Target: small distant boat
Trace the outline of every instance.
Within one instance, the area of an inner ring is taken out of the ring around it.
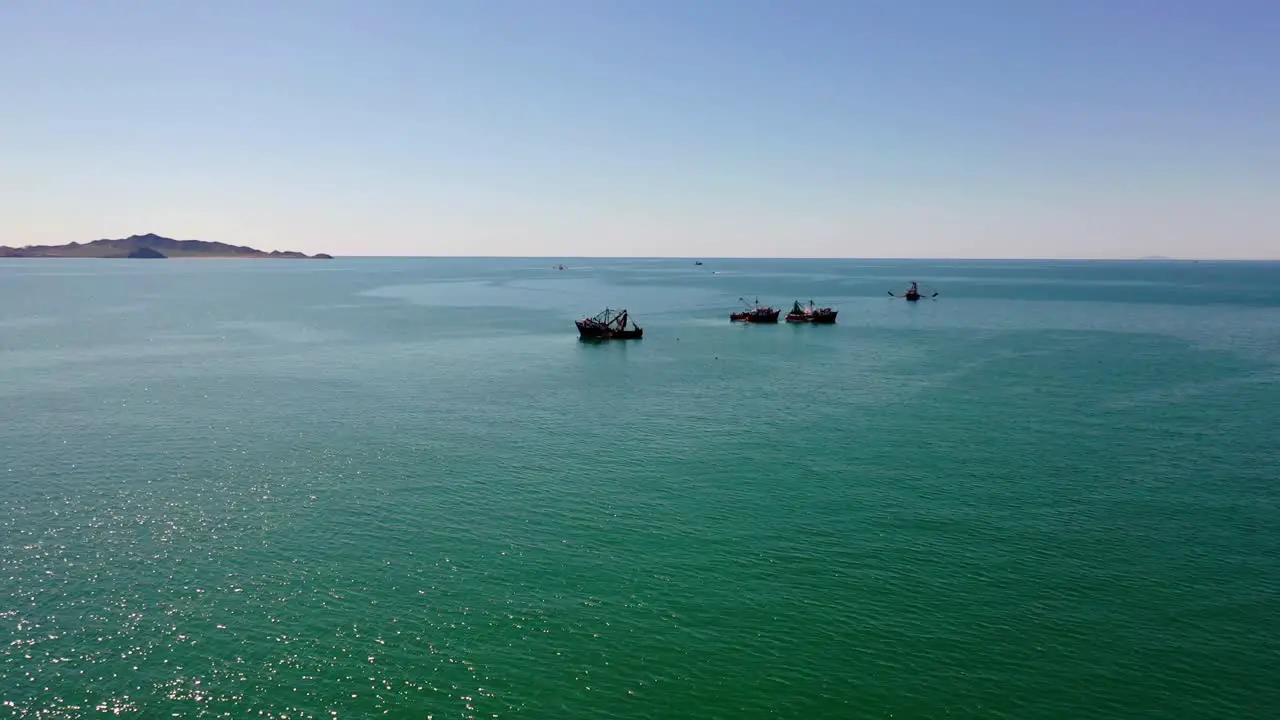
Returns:
[[[924,295],[920,292],[916,281],[912,281],[906,291],[901,295],[897,295],[890,290],[889,296],[900,297],[910,302],[914,302],[918,301],[923,297],[927,297],[932,298],[937,296],[938,292],[932,292],[932,294]]]
[[[829,307],[818,308],[811,299],[808,306],[802,306],[798,301],[794,302],[793,307],[786,317],[786,323],[832,324],[836,322],[837,311]]]
[[[629,314],[625,309],[616,311],[606,308],[602,313],[575,322],[582,340],[639,339],[643,337],[643,329],[633,323],[628,329]]]
[[[703,262],[701,261],[695,261],[695,265],[698,266],[704,265],[703,264]]]
[[[744,302],[745,308],[742,312],[731,313],[731,322],[742,322],[760,324],[776,324],[781,313],[780,309],[760,305],[757,298],[753,304],[740,298],[740,302]]]
[[[562,271],[567,269],[566,265],[561,264],[555,265],[555,269]]]

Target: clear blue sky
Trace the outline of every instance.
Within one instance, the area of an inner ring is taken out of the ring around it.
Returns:
[[[143,232],[336,254],[955,257],[1280,257],[1280,3],[1275,0],[329,0],[0,0],[0,245],[78,241]]]

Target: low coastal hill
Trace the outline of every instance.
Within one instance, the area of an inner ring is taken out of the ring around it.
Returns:
[[[115,258],[192,258],[293,259],[333,259],[328,255],[323,253],[310,256],[297,251],[264,251],[245,246],[235,246],[223,243],[194,240],[177,240],[150,233],[121,239],[101,239],[86,243],[73,242],[65,245],[47,245],[18,247],[0,246],[0,258],[10,257]]]

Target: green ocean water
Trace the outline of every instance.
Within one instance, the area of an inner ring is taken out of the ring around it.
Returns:
[[[594,260],[552,260],[118,261],[0,260],[0,703],[16,718],[74,718],[106,713],[147,718],[1276,718],[1280,702],[1280,264],[1184,263]],[[739,326],[726,321],[741,295],[784,307],[811,299],[840,311],[835,327]],[[646,338],[628,343],[580,344],[572,321],[607,307],[628,307]],[[886,295],[914,278],[941,295],[914,306]]]

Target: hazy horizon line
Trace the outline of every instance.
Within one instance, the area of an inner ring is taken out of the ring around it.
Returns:
[[[1280,263],[1280,258],[1166,257],[1022,257],[1018,256],[988,257],[891,257],[836,256],[628,256],[522,255],[423,255],[381,254],[354,255],[323,253],[330,255],[330,259],[442,259],[498,260],[509,259],[557,261],[609,260],[630,260],[739,261],[746,260],[769,261],[805,261],[828,260],[874,262],[1099,262],[1204,263]],[[0,257],[0,261],[63,260],[81,261],[118,260],[122,258],[44,256],[40,257]],[[251,261],[294,258],[233,257],[198,257],[169,257],[164,259],[177,261],[218,259]]]
[[[785,261],[824,260],[879,262],[1164,262],[1187,263],[1280,263],[1280,257],[1177,257],[1160,255],[1108,257],[1086,256],[942,256],[935,257],[869,256],[762,256],[666,255],[547,255],[519,254],[507,255],[485,254],[470,255],[462,254],[338,254],[320,252],[310,254],[327,254],[333,259],[507,259],[542,260],[555,263],[560,262],[592,260],[676,260],[696,262],[759,260]],[[0,257],[0,260],[15,260],[26,261],[38,259],[77,260],[111,260],[117,258],[74,257],[49,256],[45,257]],[[282,258],[220,257],[173,257],[165,259],[176,260],[226,259],[257,260]]]
[[[677,260],[700,261],[735,260],[840,260],[863,261],[915,261],[946,262],[959,261],[1052,262],[1075,261],[1102,262],[1223,262],[1255,263],[1280,262],[1280,257],[1271,258],[1189,257],[1154,256],[1129,257],[1009,256],[938,257],[848,256],[721,256],[697,255],[649,256],[635,255],[472,255],[450,254],[440,255],[376,254],[344,255],[331,255],[335,259],[343,258],[350,259],[499,259],[562,260]]]
[[[137,233],[119,238],[103,237],[86,241],[72,241],[60,243],[54,241],[15,243],[0,241],[0,247],[20,250],[33,247],[58,247],[72,245],[88,245],[104,241],[120,240],[151,235],[172,240],[250,247],[261,252],[298,252],[311,255],[322,254],[346,258],[390,258],[527,259],[564,260],[599,259],[632,260],[813,260],[896,261],[1034,261],[1057,262],[1075,261],[1104,262],[1234,262],[1251,263],[1280,262],[1280,255],[1269,257],[1248,257],[1175,255],[1165,255],[1157,252],[1140,255],[1101,256],[1079,255],[1066,255],[912,256],[814,255],[781,256],[777,255],[760,255],[726,256],[687,254],[671,255],[633,255],[617,254],[589,255],[530,253],[506,254],[481,253],[477,254],[448,253],[438,254],[375,253],[350,254],[292,248],[272,247],[275,243],[264,244],[241,241],[215,241],[167,236],[153,232]],[[304,241],[298,245],[312,245]]]

